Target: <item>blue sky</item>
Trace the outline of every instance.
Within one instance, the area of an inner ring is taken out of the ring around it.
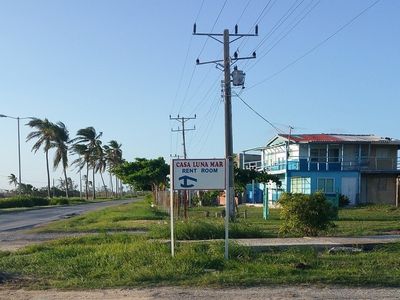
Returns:
[[[169,120],[169,115],[192,116],[196,113],[197,119],[187,122],[188,127],[196,126],[196,130],[187,133],[187,150],[189,158],[224,157],[223,105],[220,95],[221,72],[212,65],[194,66],[197,57],[202,61],[222,58],[222,45],[205,37],[192,35],[192,26],[196,20],[198,32],[222,32],[226,27],[232,31],[237,22],[242,33],[252,31],[255,21],[259,18],[259,36],[231,43],[231,51],[238,50],[241,56],[248,56],[255,48],[259,57],[253,61],[241,62],[238,66],[246,72],[246,89],[240,93],[245,101],[282,131],[287,131],[290,124],[296,133],[367,133],[400,138],[397,122],[400,96],[400,41],[400,0],[382,0],[341,31],[308,55],[275,76],[271,77],[324,40],[375,1],[363,0],[284,0],[274,1],[261,13],[268,1],[255,0],[139,1],[91,1],[87,0],[51,1],[2,1],[0,5],[0,114],[23,117],[30,116],[65,122],[73,138],[78,129],[91,126],[103,132],[103,143],[113,139],[123,144],[124,159],[132,160],[136,157],[152,157],[164,156],[168,160],[171,154],[182,155],[181,136],[170,131],[180,126],[177,122]],[[234,152],[265,144],[277,131],[251,111],[237,98],[233,98]],[[0,118],[2,146],[0,150],[0,188],[9,188],[7,177],[10,173],[18,174],[16,120]],[[30,150],[33,143],[24,143],[30,128],[21,125],[22,181],[38,186],[46,185],[45,161],[42,151],[34,155]],[[61,169],[51,174],[56,180],[61,177]],[[70,168],[69,175],[76,180],[76,170]]]

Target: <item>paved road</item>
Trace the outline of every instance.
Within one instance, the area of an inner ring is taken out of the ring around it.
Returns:
[[[129,203],[135,201],[140,198],[136,198],[134,199],[117,200],[111,201],[94,203],[77,205],[48,207],[42,209],[38,209],[16,212],[0,214],[0,232],[12,231],[31,228],[31,227],[53,221],[61,219],[77,214],[81,214],[90,211],[112,206]]]

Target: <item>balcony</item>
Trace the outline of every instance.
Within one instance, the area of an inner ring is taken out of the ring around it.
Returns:
[[[291,157],[286,165],[286,161],[282,161],[269,165],[265,165],[264,169],[268,172],[276,173],[283,172],[287,169],[293,171],[359,171],[363,172],[374,171],[400,171],[400,158],[388,158],[364,157],[359,160],[349,160],[338,158],[331,158],[327,161],[321,158],[299,157]],[[262,168],[261,163],[257,165],[257,169]]]

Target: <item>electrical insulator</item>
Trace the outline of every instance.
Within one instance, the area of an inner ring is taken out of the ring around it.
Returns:
[[[233,70],[232,75],[233,80],[232,81],[234,86],[243,86],[245,81],[245,74],[242,70],[238,70],[236,65],[234,68],[234,72]]]

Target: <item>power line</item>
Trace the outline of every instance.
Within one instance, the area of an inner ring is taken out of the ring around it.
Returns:
[[[278,21],[271,29],[267,35],[263,38],[253,50],[254,51],[258,50],[266,41],[272,34],[276,32],[276,31],[294,12],[305,0],[302,0],[299,4],[296,3],[300,0],[296,0],[292,5],[284,14]]]
[[[304,1],[304,0],[297,4],[298,0],[286,11],[286,12],[273,27],[269,32],[257,46],[254,51],[256,51],[281,27],[285,22],[297,9]],[[255,66],[259,61],[258,59],[257,62],[253,64],[250,69],[249,67],[248,69],[249,62],[245,62],[247,63],[242,67],[244,68],[248,68],[247,70],[249,70]],[[313,1],[314,0],[311,0],[310,4],[303,9],[300,14],[297,15],[294,19],[295,19],[305,11]],[[285,36],[279,39],[280,34],[277,36],[279,40],[279,41],[275,43],[278,44],[282,39],[288,35],[288,32]],[[299,22],[293,27],[295,27],[301,22]],[[284,32],[287,28],[287,27],[282,31]],[[266,54],[260,57],[263,58]],[[294,29],[294,28],[290,30],[289,31],[289,32]],[[305,17],[304,15],[303,20]]]
[[[269,6],[272,0],[269,0],[267,4],[266,4],[257,18],[253,25],[253,27],[258,24],[272,8],[273,6],[277,1],[278,0],[274,0],[274,1],[270,7],[266,12],[266,10]]]
[[[195,22],[197,22],[199,16],[204,4],[204,0],[202,0],[202,2],[199,9],[195,19]]]
[[[172,105],[171,112],[174,108],[174,106],[178,96],[178,94],[180,90],[183,78],[184,72],[186,68],[188,57],[192,43],[193,37],[193,35],[190,36],[189,44],[187,49],[183,66],[180,76],[178,85],[177,89],[175,93],[174,99]],[[197,13],[196,18],[196,23],[203,7],[204,1],[205,0],[203,0]]]
[[[272,0],[269,0],[262,10],[261,12],[254,23],[252,27],[255,27],[266,15],[272,8],[276,2],[278,0],[274,0],[274,1],[270,7],[269,6]],[[239,49],[245,46],[248,40],[249,39],[244,39],[239,45],[238,47]],[[248,32],[249,33],[251,32],[251,28]],[[268,7],[270,8],[266,11],[265,11]],[[265,14],[264,15],[264,10],[265,12]]]
[[[298,21],[282,36],[264,53],[261,56],[259,55],[257,62],[256,62],[250,67],[246,70],[250,70],[255,67],[260,60],[261,60],[268,54],[285,38],[305,19],[314,9],[316,7],[319,5],[320,1],[317,1]],[[300,16],[304,11],[304,10],[299,14]],[[306,9],[310,6],[308,6],[304,9]]]
[[[196,131],[191,137],[191,139],[189,145],[192,146],[192,141],[196,141],[195,142],[193,146],[194,149],[198,149],[201,144],[202,146],[204,137],[208,131],[213,117],[218,106],[218,104],[214,102],[216,98],[212,98],[211,105],[210,105],[208,110],[203,115],[205,116],[201,119],[201,123],[198,126]]]
[[[237,21],[236,24],[238,24],[243,16],[249,5],[251,1],[252,0],[248,0],[248,1],[243,10],[242,11],[242,12]]]
[[[178,111],[178,113],[180,113],[185,103],[186,99],[187,96],[196,70],[196,66],[193,66],[193,69],[190,78],[188,86],[185,92],[184,97],[182,101],[181,105]],[[228,1],[229,0],[225,0],[225,1],[218,14],[217,17],[214,22],[211,31],[212,31],[216,25]],[[204,50],[207,43],[208,38],[207,38],[204,43],[201,50],[199,56],[198,54],[198,58],[202,53]],[[200,8],[201,9],[202,8],[204,1],[204,0],[203,1]],[[197,22],[197,18],[196,17],[196,21],[195,24]],[[193,39],[193,34],[192,37]]]
[[[194,74],[196,70],[195,66],[194,66],[190,77],[188,86],[185,92],[184,96],[182,100],[182,102],[178,111],[178,113],[180,113],[185,103],[189,89],[190,89],[191,85],[194,75]]]
[[[279,133],[283,133],[284,132],[277,127],[271,122],[259,113],[253,108],[244,100],[240,96],[240,95],[235,92],[234,92],[236,96],[237,97],[251,110],[262,119],[266,122]]]
[[[226,5],[228,0],[225,0],[225,1],[219,12],[217,17],[210,31],[211,32],[213,31],[219,19],[222,12]],[[207,38],[204,43],[202,48],[198,56],[199,58],[203,52],[208,40],[208,38]]]
[[[186,131],[196,130],[195,129],[195,127],[191,128],[185,128],[185,123],[190,120],[195,119],[196,119],[196,115],[193,116],[195,117],[181,117],[178,115],[177,117],[173,117],[169,116],[170,120],[175,120],[181,123],[182,125],[182,129],[179,128],[175,130],[176,129],[171,129],[172,132],[182,132],[182,137],[183,141],[182,146],[183,144],[183,151],[184,159],[188,158],[187,157],[186,146],[186,142],[185,135]]]
[[[359,13],[343,25],[340,27],[333,33],[318,43],[299,57],[293,61],[288,64],[278,71],[272,74],[263,80],[246,89],[247,90],[251,89],[265,82],[270,80],[298,62],[299,61],[313,52],[324,44],[351,24],[370,9],[380,2],[382,0],[377,0],[364,9]]]
[[[217,78],[209,88],[205,94],[200,102],[196,105],[191,113],[192,114],[194,114],[206,101],[208,97],[211,93],[212,92],[214,92],[218,86],[217,84],[220,82],[221,73],[220,75],[219,73]]]
[[[222,102],[218,102],[220,103],[216,106],[216,109],[212,118],[212,121],[207,124],[208,125],[208,129],[206,131],[206,136],[203,143],[201,143],[201,147],[198,152],[199,153],[201,153],[206,145],[211,132],[214,126],[216,118],[217,118],[219,110],[222,104]]]

